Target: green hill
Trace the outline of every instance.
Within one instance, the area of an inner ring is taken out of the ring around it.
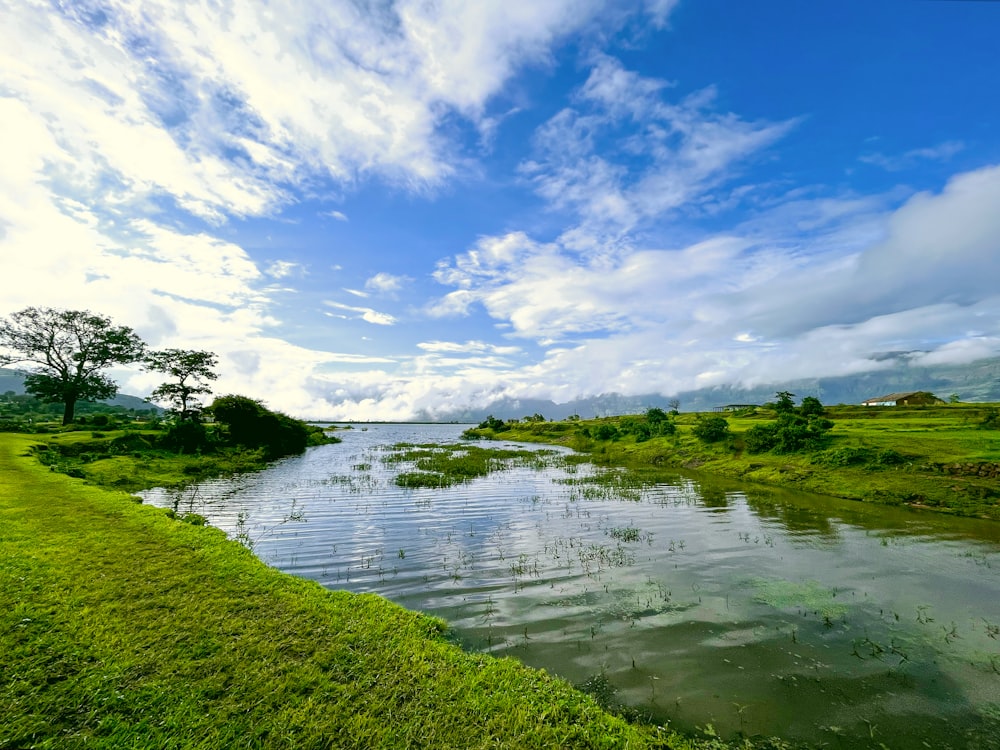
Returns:
[[[25,392],[23,380],[24,376],[21,372],[8,368],[0,368],[0,395],[12,392],[17,395],[23,395]],[[102,403],[127,409],[145,410],[153,408],[163,412],[161,408],[139,397],[125,394],[118,394],[114,398],[103,401]]]

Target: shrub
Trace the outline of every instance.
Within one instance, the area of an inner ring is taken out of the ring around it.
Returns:
[[[979,424],[980,429],[1000,430],[1000,410],[994,407],[991,407],[987,409],[983,419]]]
[[[185,421],[171,424],[160,438],[158,442],[162,447],[182,453],[192,453],[209,450],[210,446],[210,441],[206,430],[203,424],[192,421]]]
[[[725,417],[719,416],[704,417],[699,415],[695,424],[692,430],[693,434],[701,441],[707,443],[714,443],[724,440],[729,434],[729,424]]]
[[[755,425],[749,429],[744,435],[744,445],[747,452],[753,454],[763,453],[771,450],[777,443],[777,436],[778,426],[776,422],[770,422],[770,423]]]
[[[653,407],[648,409],[645,416],[647,421],[651,424],[658,424],[670,420],[665,411],[657,407]]]
[[[829,440],[829,431],[834,424],[829,420],[817,417],[807,418],[792,413],[782,413],[776,421],[751,427],[744,436],[744,444],[748,453],[761,453],[769,451],[781,454],[821,449]]]
[[[610,440],[618,436],[619,431],[613,424],[603,423],[597,427],[593,434],[596,439],[601,440]]]
[[[108,446],[109,453],[113,455],[120,455],[129,454],[135,452],[143,452],[152,448],[152,444],[141,435],[134,432],[126,432],[126,433],[109,441]]]
[[[811,396],[803,398],[799,411],[800,415],[805,417],[814,416],[821,416],[825,414],[825,410],[819,399]]]
[[[505,424],[503,420],[497,419],[493,415],[489,415],[486,419],[478,425],[478,429],[491,429],[496,432],[506,431],[510,429],[509,425]]]
[[[834,467],[863,466],[874,469],[905,464],[910,458],[891,449],[877,449],[855,446],[845,446],[839,448],[822,452],[817,455],[814,460],[823,465]]]
[[[310,431],[307,424],[282,413],[270,411],[259,401],[240,395],[228,395],[216,399],[208,409],[225,428],[230,442],[250,448],[261,448],[268,459],[304,452],[310,441]]]

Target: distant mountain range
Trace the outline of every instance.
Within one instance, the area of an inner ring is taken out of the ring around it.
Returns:
[[[0,394],[11,391],[19,395],[25,393],[22,373],[8,368],[0,368]],[[147,409],[154,408],[159,409],[161,408],[139,397],[125,394],[119,394],[113,398],[102,402],[114,406],[118,406],[128,409]]]
[[[684,392],[672,397],[655,394],[628,396],[612,393],[559,404],[548,400],[505,399],[483,407],[458,411],[445,415],[421,415],[428,421],[480,422],[490,414],[501,419],[520,418],[538,413],[549,419],[560,420],[575,414],[585,418],[642,412],[651,407],[669,409],[669,402],[675,398],[680,401],[680,411],[708,411],[727,404],[761,404],[773,400],[776,392],[788,390],[796,395],[798,401],[805,396],[815,396],[825,404],[858,404],[867,399],[895,392],[910,391],[930,391],[946,401],[954,393],[964,402],[1000,402],[1000,357],[982,360],[970,364],[915,367],[906,362],[904,353],[887,353],[883,359],[898,359],[898,366],[881,371],[848,376],[796,380],[750,388],[723,386]]]

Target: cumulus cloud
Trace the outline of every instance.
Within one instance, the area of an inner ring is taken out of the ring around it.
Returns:
[[[548,348],[543,360],[507,376],[508,395],[527,396],[559,393],[567,399],[604,392],[665,393],[723,384],[757,385],[796,378],[853,374],[893,366],[879,355],[886,351],[924,351],[911,357],[912,364],[957,363],[1000,353],[1000,296],[994,280],[1000,277],[1000,215],[1000,167],[990,167],[955,176],[939,193],[918,193],[892,209],[877,201],[819,199],[808,213],[802,205],[794,209],[799,215],[826,215],[828,220],[804,223],[785,236],[761,233],[778,225],[767,219],[755,224],[755,236],[723,235],[677,249],[621,248],[611,256],[582,257],[558,242],[540,243],[521,232],[479,239],[471,249],[437,268],[437,281],[456,288],[433,308],[440,314],[470,315],[478,307],[518,335]],[[787,216],[787,203],[774,209]],[[821,248],[810,251],[814,238]]]
[[[337,202],[367,180],[407,192],[433,195],[494,137],[513,106],[497,97],[524,66],[551,67],[553,46],[589,25],[618,24],[634,9],[592,0],[531,3],[401,0],[391,3],[289,0],[279,13],[267,3],[100,0],[89,4],[2,0],[0,120],[0,173],[0,315],[31,304],[96,310],[135,327],[155,347],[207,348],[220,354],[219,392],[265,393],[273,406],[303,415],[400,419],[519,397],[569,398],[609,391],[670,393],[699,386],[857,372],[891,365],[878,353],[906,350],[913,365],[967,361],[999,351],[1000,219],[1000,166],[957,175],[940,191],[910,195],[902,189],[875,196],[765,186],[735,179],[800,121],[748,119],[720,108],[713,86],[682,96],[679,83],[638,74],[607,54],[584,52],[591,70],[567,102],[538,129],[517,174],[563,223],[547,236],[510,228],[478,239],[437,266],[433,277],[446,291],[423,307],[431,323],[402,354],[344,352],[332,338],[313,349],[286,341],[276,281],[305,275],[306,267],[247,241],[247,227],[305,199]],[[336,284],[355,299],[387,299],[420,286],[413,277],[383,272]],[[964,144],[950,141],[897,155],[865,154],[861,160],[892,171],[953,157]],[[725,232],[671,234],[673,220],[721,215],[751,199],[757,212]],[[326,314],[382,326],[397,325],[397,317],[371,307],[326,301]],[[654,27],[667,24],[676,0],[644,0],[641,13]],[[123,387],[142,394],[153,386],[149,373],[121,372]],[[297,340],[321,341],[307,322],[296,321]],[[442,328],[485,319],[501,343],[489,340],[489,328]],[[344,270],[332,257],[308,268]],[[345,223],[348,215],[333,209],[324,216]]]
[[[550,46],[604,13],[603,2],[570,0],[512,6],[497,0],[367,4],[289,0],[280,11],[260,2],[194,4],[174,1],[67,3],[0,0],[5,21],[0,27],[0,118],[5,130],[0,155],[0,290],[6,313],[30,304],[95,309],[135,326],[154,346],[197,346],[220,352],[220,388],[276,394],[279,408],[303,408],[314,396],[297,379],[329,363],[363,364],[383,361],[354,354],[312,351],[281,341],[273,296],[287,290],[265,282],[303,275],[304,267],[289,260],[258,261],[220,228],[233,217],[270,217],[312,190],[319,181],[347,191],[369,177],[420,192],[440,186],[466,157],[443,128],[456,114],[486,132],[499,122],[487,104],[524,64],[548,65]],[[356,295],[396,293],[412,279],[379,273]],[[373,309],[331,303],[333,308],[376,325],[393,325],[395,317]],[[143,374],[124,374],[126,384],[144,388]],[[325,215],[346,222],[347,214],[334,210]]]

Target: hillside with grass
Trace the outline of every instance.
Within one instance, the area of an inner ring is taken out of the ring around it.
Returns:
[[[791,413],[797,422],[783,425],[783,415],[772,406],[752,407],[736,412],[668,413],[652,408],[645,414],[589,420],[571,419],[557,422],[489,419],[467,432],[467,437],[553,443],[587,453],[595,462],[638,467],[667,467],[695,470],[758,483],[793,486],[807,491],[855,500],[927,508],[959,515],[1000,519],[1000,411],[997,404],[944,404],[906,407],[821,406],[821,413],[803,416],[798,406]]]

